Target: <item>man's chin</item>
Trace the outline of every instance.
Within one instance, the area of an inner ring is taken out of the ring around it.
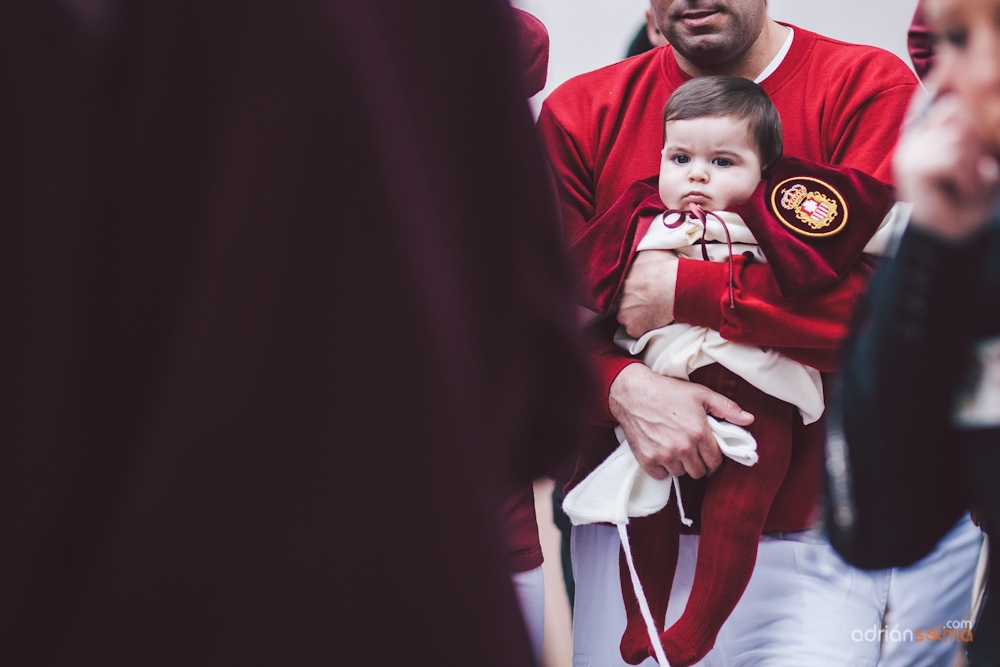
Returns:
[[[741,59],[742,53],[734,54],[730,44],[718,35],[704,35],[687,41],[677,46],[673,47],[678,54],[698,68],[707,72],[727,73]]]
[[[697,35],[688,35],[674,47],[685,57],[704,58],[711,58],[715,60],[732,59],[732,45],[724,36],[717,33],[704,33]]]

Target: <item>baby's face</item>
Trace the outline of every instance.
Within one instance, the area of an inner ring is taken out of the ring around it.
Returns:
[[[684,209],[692,202],[697,203],[707,210],[724,210],[749,198],[761,179],[761,163],[745,121],[724,117],[703,117],[666,122],[666,140],[662,155],[659,178],[659,193],[662,201],[669,209]]]

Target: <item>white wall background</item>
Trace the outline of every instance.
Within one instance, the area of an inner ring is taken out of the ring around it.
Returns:
[[[536,112],[545,96],[559,84],[571,77],[615,62],[623,57],[636,32],[643,23],[648,0],[512,0],[513,5],[538,17],[547,27],[550,37],[550,60],[546,88],[531,100]],[[768,13],[772,18],[841,40],[878,46],[896,53],[907,65],[911,65],[906,49],[906,33],[918,0],[768,0]]]

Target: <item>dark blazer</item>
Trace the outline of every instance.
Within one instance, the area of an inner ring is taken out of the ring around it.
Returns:
[[[927,554],[970,506],[977,507],[985,526],[1000,526],[1000,417],[1000,404],[991,405],[988,416],[970,424],[967,409],[987,375],[991,356],[983,353],[1000,333],[1000,221],[996,220],[982,233],[967,243],[949,244],[911,227],[903,236],[896,258],[882,267],[875,280],[856,334],[847,350],[841,382],[830,415],[830,432],[827,445],[826,529],[835,548],[850,562],[866,569],[909,565]],[[978,665],[995,665],[1000,658],[992,639],[1000,633],[995,600],[989,596],[971,649]],[[991,561],[991,574],[996,582],[997,561]]]

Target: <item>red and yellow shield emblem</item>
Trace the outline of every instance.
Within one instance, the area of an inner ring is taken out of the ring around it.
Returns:
[[[771,193],[770,201],[772,210],[783,224],[799,234],[812,237],[823,237],[835,234],[843,229],[848,219],[848,210],[842,195],[828,183],[814,178],[802,176],[787,179],[775,186]]]

